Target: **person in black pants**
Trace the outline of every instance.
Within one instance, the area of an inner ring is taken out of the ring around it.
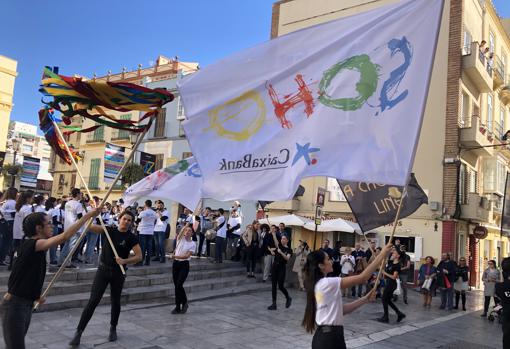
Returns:
[[[382,296],[382,300],[384,312],[384,316],[376,320],[380,321],[378,322],[389,323],[388,309],[388,305],[396,312],[397,316],[397,322],[401,322],[406,316],[399,310],[392,300],[393,294],[397,287],[397,279],[399,275],[401,269],[400,260],[400,251],[394,249],[392,253],[391,258],[388,262],[384,271],[382,272],[385,277],[386,285]]]
[[[174,260],[172,268],[172,273],[175,292],[175,297],[176,307],[172,310],[171,314],[185,314],[188,308],[188,302],[184,287],[185,282],[189,272],[189,263],[191,256],[195,251],[196,247],[196,242],[192,240],[193,231],[191,227],[186,226],[181,229],[181,231],[176,239],[177,243],[173,258]]]
[[[8,281],[8,292],[3,296],[2,313],[3,338],[7,349],[25,349],[24,339],[30,324],[34,301],[43,304],[45,299],[41,298],[41,292],[46,273],[46,251],[51,248],[64,242],[73,236],[87,221],[100,213],[100,208],[89,212],[72,225],[62,234],[53,237],[53,228],[51,219],[46,213],[38,212],[29,214],[23,221],[23,230],[26,237],[16,252],[17,257]]]
[[[271,254],[275,256],[273,264],[271,271],[272,287],[272,305],[268,306],[268,310],[276,310],[277,308],[276,302],[277,298],[277,286],[286,298],[286,303],[285,305],[288,309],[291,305],[292,299],[285,288],[284,285],[286,273],[286,265],[292,254],[292,250],[287,246],[288,242],[288,238],[284,235],[282,235],[280,244],[278,242],[277,237],[275,232],[273,230],[272,235],[276,248],[269,248]]]
[[[248,225],[245,232],[241,236],[242,239],[246,248],[246,256],[247,278],[255,278],[255,270],[256,262],[258,254],[259,238],[257,230],[254,227],[258,224],[255,220],[252,225]]]
[[[126,210],[120,214],[118,227],[107,227],[108,232],[119,257],[115,258],[113,251],[109,242],[105,242],[101,254],[98,268],[92,286],[90,298],[82,313],[77,329],[74,336],[69,345],[75,346],[80,344],[82,334],[86,327],[102,297],[108,285],[110,285],[111,295],[111,317],[109,337],[109,341],[117,341],[116,327],[118,323],[121,307],[121,294],[125,278],[120,268],[120,265],[135,264],[142,260],[142,254],[138,239],[130,230],[135,218],[131,211]],[[89,231],[99,234],[104,232],[100,225],[91,225]],[[134,256],[130,257],[131,250],[135,252]]]

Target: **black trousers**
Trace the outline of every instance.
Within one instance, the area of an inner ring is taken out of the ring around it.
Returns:
[[[250,246],[246,247],[246,260],[247,272],[255,272],[256,263],[258,252],[258,248],[255,244]]]
[[[203,245],[205,238],[205,232],[200,232],[198,235],[199,239],[198,252],[198,256],[200,256],[202,255]],[[207,256],[209,256],[209,250],[207,250]],[[206,248],[208,247],[207,245]]]
[[[342,326],[319,326],[316,330],[313,337],[312,344],[312,349],[346,349],[346,346],[344,336],[344,331]]]
[[[1,307],[2,315],[2,324],[4,341],[7,349],[25,349],[25,342],[24,340],[30,324],[32,313],[33,302],[16,296],[11,296],[11,300],[4,300]]]
[[[286,298],[290,298],[288,292],[285,288],[284,285],[286,274],[286,264],[273,264],[271,271],[272,289],[272,300],[275,305],[277,298],[277,285],[280,290],[285,296]]]
[[[187,298],[185,290],[183,286],[189,273],[189,261],[180,261],[174,260],[172,270],[173,281],[175,290],[175,295],[176,309],[180,311],[182,306],[187,303]]]
[[[394,280],[390,279],[386,279],[386,285],[382,296],[382,300],[384,312],[384,316],[388,318],[388,304],[397,314],[401,313],[397,307],[393,302],[392,300],[393,296],[393,292],[396,290],[397,286],[397,282]]]
[[[484,313],[488,313],[490,302],[490,296],[485,296],[484,299]],[[493,296],[495,305],[498,305],[499,303],[499,299],[496,297],[494,297]]]
[[[111,293],[111,326],[117,326],[121,308],[121,294],[125,278],[118,266],[109,267],[100,265],[96,273],[93,283],[89,300],[82,313],[79,324],[77,328],[78,330],[83,331],[86,327],[92,316],[97,306],[100,302],[107,286],[110,285]]]

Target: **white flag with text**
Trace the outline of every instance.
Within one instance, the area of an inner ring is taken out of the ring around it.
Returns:
[[[179,87],[188,119],[183,124],[194,155],[201,169],[204,196],[221,200],[283,200],[291,198],[303,177],[324,176],[346,180],[398,185],[405,185],[411,169],[424,112],[444,0],[409,0],[315,26],[288,34],[226,58],[182,80]]]

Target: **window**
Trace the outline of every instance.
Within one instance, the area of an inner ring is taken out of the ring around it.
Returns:
[[[88,139],[87,137],[87,142],[103,142],[104,140],[104,126],[100,126],[99,128],[95,129],[92,135],[89,134]]]
[[[500,109],[500,111],[499,120],[497,126],[497,130],[495,130],[496,137],[499,139],[501,139],[504,134],[505,126],[505,110],[502,106]]]
[[[76,174],[72,174],[71,177],[70,187],[73,188],[77,187],[76,186]]]
[[[178,100],[178,104],[177,119],[179,120],[183,120],[185,119],[184,108],[181,97],[179,97]]]
[[[192,152],[183,152],[182,155],[182,159],[185,159],[191,157],[193,155]]]
[[[467,172],[467,168],[466,164],[462,163],[461,163],[460,167],[459,178],[459,194],[458,196],[459,204],[463,205],[468,203],[468,196],[467,192],[468,187]]]
[[[156,154],[155,166],[155,170],[158,170],[163,168],[164,154]]]
[[[490,94],[488,94],[487,97],[487,129],[490,131],[488,132],[492,132],[493,128],[493,96]]]
[[[130,132],[125,130],[117,130],[117,133],[113,135],[115,136],[112,138],[121,140],[124,139],[129,139]],[[120,115],[120,120],[131,120],[131,114]]]
[[[495,51],[495,37],[492,31],[490,31],[489,34],[489,45],[490,53],[494,53]]]
[[[158,113],[156,117],[154,131],[154,138],[158,138],[163,137],[165,136],[165,132],[166,112],[166,108],[158,109]]]
[[[60,174],[59,177],[57,191],[59,193],[63,193],[65,179],[63,174]]]
[[[471,123],[470,122],[469,110],[470,100],[469,95],[463,92],[461,94],[461,102],[460,106],[461,108],[459,118],[459,125],[461,128],[465,127],[469,127]]]
[[[466,245],[466,239],[464,234],[458,234],[457,237],[458,255],[458,257],[466,257],[465,253]]]
[[[333,232],[333,238],[330,244],[330,245],[334,246],[337,240],[338,241],[342,241],[342,246],[346,246],[353,247],[355,246],[355,234],[343,232]]]
[[[507,59],[506,53],[502,52],[504,51],[502,49],[501,61],[503,77],[505,78],[506,77],[506,73]]]
[[[22,152],[25,153],[32,153],[33,151],[33,147],[34,146],[30,145],[23,144]]]
[[[478,176],[477,171],[471,169],[468,171],[469,175],[469,193],[478,193]]]
[[[463,49],[462,54],[464,55],[468,55],[471,53],[471,49],[472,37],[470,32],[466,30],[465,32],[464,30],[463,45]]]
[[[504,195],[505,191],[506,173],[506,167],[503,161],[497,161],[497,189],[496,187],[497,191],[498,192],[502,195]]]
[[[102,159],[99,158],[95,159],[91,159],[90,172],[88,183],[90,189],[99,189],[99,172],[101,164],[101,160]]]
[[[504,195],[506,176],[506,169],[505,162],[495,157],[487,157],[483,159],[483,183],[484,187],[483,189],[484,193],[496,193],[502,195]]]
[[[182,125],[182,121],[179,121],[179,137],[185,137],[185,131]]]

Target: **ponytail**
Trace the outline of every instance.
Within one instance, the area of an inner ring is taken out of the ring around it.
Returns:
[[[318,250],[320,251],[315,251],[308,254],[306,262],[303,268],[304,278],[304,284],[306,291],[306,296],[307,300],[306,304],[305,313],[302,322],[302,326],[305,328],[306,332],[313,333],[316,327],[315,320],[316,312],[317,308],[315,296],[315,286],[320,279],[324,277],[319,265],[324,263],[326,258],[325,252]]]

